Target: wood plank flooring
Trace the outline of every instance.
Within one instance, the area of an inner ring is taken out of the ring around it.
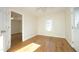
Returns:
[[[12,34],[11,37],[11,47],[12,47],[18,44],[18,43],[22,42],[22,33],[14,33],[16,34]]]
[[[13,47],[12,47],[7,51],[10,52],[15,52],[20,49],[25,47],[32,43],[34,43],[39,45],[41,46],[32,52],[75,52],[75,51],[68,43],[64,38],[51,37],[47,36],[38,35],[30,39],[23,42],[21,42]],[[22,51],[25,52],[27,51]]]

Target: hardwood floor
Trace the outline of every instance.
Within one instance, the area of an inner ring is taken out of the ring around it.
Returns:
[[[51,37],[39,35],[36,36],[30,39],[25,41],[26,42],[21,42],[13,47],[12,47],[7,51],[10,52],[16,52],[17,50],[25,47],[32,43],[34,43],[40,45],[40,47],[33,51],[36,52],[75,52],[75,51],[68,43],[64,38]],[[22,51],[25,52],[27,51]],[[32,47],[32,49],[33,49],[33,48]]]
[[[15,33],[17,34],[12,34],[11,37],[11,47],[12,47],[16,45],[21,42],[22,42],[22,34],[20,33]]]

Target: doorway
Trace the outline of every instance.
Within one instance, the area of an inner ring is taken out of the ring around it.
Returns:
[[[21,42],[22,42],[22,15],[13,11],[11,11],[11,47],[15,46],[16,45]]]

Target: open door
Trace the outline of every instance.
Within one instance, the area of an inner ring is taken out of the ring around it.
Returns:
[[[10,38],[11,40],[10,35],[10,13],[8,8],[0,8],[0,51],[7,51],[10,47]]]
[[[3,23],[1,22],[3,21],[2,18],[3,20],[2,13],[2,8],[0,8],[0,52],[4,51],[3,50],[3,39],[2,28]]]
[[[72,24],[72,35],[73,47],[77,50],[75,51],[79,51],[79,8],[74,8],[73,15],[74,19],[73,17]]]

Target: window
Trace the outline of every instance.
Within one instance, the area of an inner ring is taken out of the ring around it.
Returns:
[[[51,31],[52,29],[52,20],[50,19],[46,21],[46,29],[47,31]]]

